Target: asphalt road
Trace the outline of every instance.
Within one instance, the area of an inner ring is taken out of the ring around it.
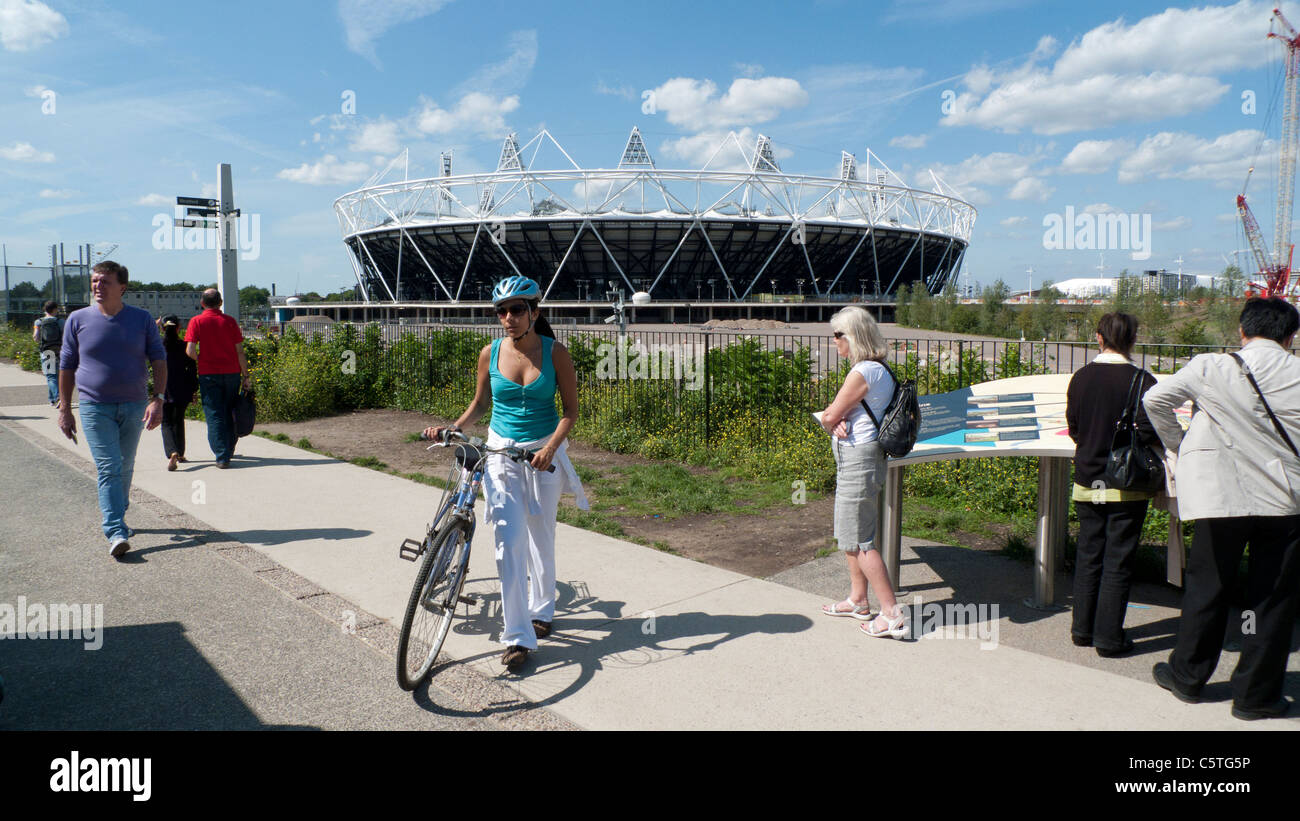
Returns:
[[[0,620],[5,605],[89,604],[103,607],[100,638],[0,639],[0,671],[6,690],[0,709],[0,729],[98,730],[155,729],[347,729],[462,730],[558,726],[555,717],[452,665],[412,697],[395,684],[391,625],[359,611],[347,616],[348,602],[323,592],[177,509],[137,490],[127,520],[137,532],[125,561],[112,560],[100,531],[93,470],[87,461],[61,455],[0,421]],[[350,618],[357,628],[351,633],[342,626]]]

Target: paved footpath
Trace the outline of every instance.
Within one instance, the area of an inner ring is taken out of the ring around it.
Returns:
[[[197,663],[156,662],[201,671],[179,683],[167,673],[150,681],[247,705],[249,726],[413,726],[401,706],[415,703],[425,714],[488,717],[495,726],[570,726],[591,729],[1299,729],[1298,719],[1247,724],[1231,719],[1226,702],[1186,706],[1150,682],[1148,670],[1169,648],[1177,595],[1155,587],[1129,619],[1143,654],[1106,662],[1068,642],[1068,613],[1042,614],[1018,603],[1032,590],[1028,565],[910,539],[904,553],[902,586],[928,603],[997,603],[1001,611],[983,624],[986,639],[996,624],[997,646],[918,619],[919,641],[871,640],[857,631],[857,621],[820,616],[819,606],[843,589],[842,559],[833,556],[770,580],[757,579],[559,524],[559,607],[554,632],[519,675],[505,673],[498,660],[499,603],[488,527],[479,531],[466,590],[480,601],[454,628],[428,694],[402,695],[392,677],[391,644],[416,568],[396,556],[400,541],[422,535],[437,495],[426,486],[255,437],[241,440],[231,471],[215,470],[201,424],[186,429],[192,462],[168,474],[158,431],[145,433],[137,462],[131,519],[138,531],[130,563],[109,560],[95,524],[91,486],[70,474],[45,494],[62,505],[55,539],[34,550],[35,533],[56,528],[29,508],[10,506],[0,533],[0,602],[62,594],[53,581],[74,568],[86,576],[80,600],[104,601],[108,623],[156,634],[151,640]],[[87,468],[88,450],[59,436],[49,406],[11,404],[0,411],[0,458],[17,466],[1,475],[59,469],[47,449]],[[42,378],[0,364],[0,406],[21,400]],[[326,697],[369,675],[382,683],[363,706]],[[137,579],[147,573],[155,595],[170,589],[167,615],[144,613]],[[317,633],[305,626],[313,604],[328,619],[343,620],[342,609],[357,613],[356,636],[325,623]],[[96,714],[143,727],[150,703],[140,700]],[[250,671],[236,683],[227,668],[243,652],[282,672]],[[246,591],[233,566],[285,591]],[[1226,699],[1229,653],[1208,694]],[[220,637],[245,632],[257,650],[230,648]],[[177,712],[175,725],[215,726],[198,716]],[[1288,695],[1300,697],[1300,676],[1289,676]],[[373,672],[361,660],[388,652]],[[157,521],[140,517],[140,507],[158,511]],[[10,477],[6,499],[24,486]]]

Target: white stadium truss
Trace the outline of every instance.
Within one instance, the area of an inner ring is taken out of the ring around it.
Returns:
[[[382,179],[406,160],[405,151],[364,187],[339,197],[334,208],[365,300],[479,300],[499,276],[518,272],[538,279],[549,300],[581,298],[584,284],[589,297],[614,283],[667,300],[699,296],[703,289],[727,300],[754,299],[768,290],[790,293],[808,283],[809,298],[843,299],[860,294],[891,295],[901,284],[919,281],[935,293],[958,268],[971,237],[977,211],[931,174],[934,191],[909,188],[869,150],[862,175],[854,155],[843,152],[837,178],[782,173],[768,137],[760,135],[752,151],[747,151],[732,132],[699,171],[658,169],[637,129],[633,128],[617,168],[583,169],[545,129],[521,147],[513,134],[504,141],[496,172],[453,175],[451,153],[441,155],[441,177],[385,183]],[[552,146],[572,168],[536,170],[538,152]]]

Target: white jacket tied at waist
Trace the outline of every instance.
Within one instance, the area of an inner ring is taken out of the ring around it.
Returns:
[[[576,506],[582,510],[589,510],[589,504],[582,485],[572,464],[567,455],[567,441],[561,443],[552,460],[552,464],[555,468],[561,481],[561,492],[574,494]],[[493,448],[518,447],[527,450],[534,450],[543,446],[550,440],[549,436],[534,441],[525,441],[506,438],[489,429],[486,445]],[[536,483],[538,476],[537,471],[529,470],[525,472],[526,479],[524,489],[527,507],[531,516],[540,513]]]
[[[1248,516],[1283,516],[1300,514],[1300,459],[1291,452],[1273,425],[1259,397],[1236,361],[1229,354],[1205,354],[1196,356],[1174,376],[1164,378],[1144,395],[1144,406],[1165,447],[1178,451],[1175,479],[1177,485],[1179,517],[1186,520]],[[1269,405],[1293,441],[1300,445],[1300,361],[1270,339],[1255,338],[1238,353],[1254,375]],[[1185,436],[1173,412],[1188,400],[1194,400],[1194,414]]]

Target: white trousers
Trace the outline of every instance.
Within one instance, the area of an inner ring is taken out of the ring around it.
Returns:
[[[505,645],[519,645],[532,650],[538,646],[531,620],[553,621],[556,595],[555,544],[556,512],[563,485],[562,471],[557,465],[556,473],[540,473],[500,455],[494,454],[489,457],[484,486],[489,520],[494,527],[495,553],[501,588],[501,603],[504,622],[500,642]]]

